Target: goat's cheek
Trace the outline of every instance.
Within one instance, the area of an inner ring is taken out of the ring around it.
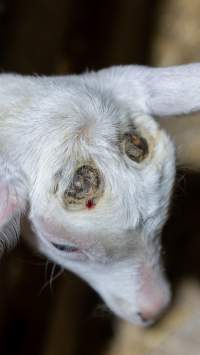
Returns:
[[[49,219],[46,219],[40,216],[34,218],[34,224],[38,230],[48,238],[48,236],[53,236],[51,235],[58,236],[56,235],[61,236],[66,234],[62,227],[55,226]],[[49,239],[51,239],[50,237]]]

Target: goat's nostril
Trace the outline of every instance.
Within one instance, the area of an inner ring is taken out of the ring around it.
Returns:
[[[147,322],[148,321],[152,319],[150,319],[143,314],[142,312],[138,312],[137,314],[139,317],[143,322]]]
[[[141,309],[141,311],[137,313],[137,314],[143,322],[148,322],[157,320],[163,314],[166,309],[168,304],[167,303],[161,306],[160,303],[158,308],[158,305],[151,305],[151,307],[147,307],[147,304],[145,308],[144,305]]]

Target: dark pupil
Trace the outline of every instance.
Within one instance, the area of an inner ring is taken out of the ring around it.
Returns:
[[[78,251],[78,248],[77,248],[73,246],[65,245],[54,243],[51,244],[57,249],[61,251],[71,252],[75,252]]]

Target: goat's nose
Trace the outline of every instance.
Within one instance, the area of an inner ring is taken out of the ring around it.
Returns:
[[[158,313],[156,310],[156,312],[150,309],[142,309],[139,313],[138,311],[138,315],[143,322],[147,322],[156,320],[162,312],[160,309]]]
[[[153,299],[154,300],[150,299],[143,300],[142,304],[140,304],[139,310],[138,314],[142,321],[153,321],[157,319],[165,311],[169,304],[170,298],[170,297],[169,293],[165,292],[167,293],[160,293],[159,298],[158,295]]]
[[[170,289],[167,282],[160,272],[155,270],[149,265],[143,265],[141,268],[141,273],[140,275],[142,283],[139,290],[138,311],[138,316],[144,321],[153,321],[159,318],[166,309],[170,303],[171,295]]]

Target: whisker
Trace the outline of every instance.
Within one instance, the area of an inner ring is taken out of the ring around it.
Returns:
[[[57,264],[53,263],[50,275],[50,278],[49,283],[51,295],[53,295],[53,289],[52,284],[53,286],[54,274],[56,269],[56,265]]]
[[[48,272],[48,267],[50,263],[48,259],[47,259],[45,263],[45,267],[44,274],[45,284],[48,280],[47,281]]]
[[[39,291],[39,296],[41,295],[44,290],[45,290],[47,286],[50,286],[51,294],[53,294],[52,291],[52,286],[53,282],[61,276],[64,272],[64,268],[60,267],[58,271],[55,275],[53,275],[57,266],[54,262],[51,270],[50,279],[46,281],[42,287],[41,288],[40,293]],[[48,266],[49,262],[47,260],[45,267],[45,278],[47,279]]]

